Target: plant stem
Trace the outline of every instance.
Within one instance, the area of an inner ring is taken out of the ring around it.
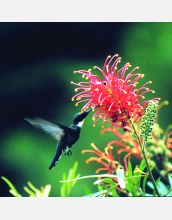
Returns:
[[[65,182],[69,182],[83,179],[92,178],[104,177],[107,178],[105,177],[109,178],[107,177],[116,178],[117,178],[117,175],[107,174],[96,174],[98,175],[93,175],[83,176],[76,178],[72,179],[64,180],[59,181],[62,183]]]
[[[141,141],[134,126],[134,125],[130,119],[130,122],[132,126],[134,133],[139,143],[143,156],[144,159],[146,164],[147,169],[153,185],[154,187],[154,189],[158,197],[162,196],[160,195],[158,190],[153,176],[148,162],[145,152],[145,147],[146,143],[145,143],[142,145]]]

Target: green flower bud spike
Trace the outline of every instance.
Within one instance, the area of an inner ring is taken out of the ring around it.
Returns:
[[[142,118],[142,123],[140,128],[141,130],[141,135],[139,135],[143,137],[146,142],[147,140],[152,138],[152,130],[155,123],[157,111],[158,110],[159,102],[157,101],[151,101],[148,105],[146,109],[146,113],[145,114]]]
[[[147,157],[146,153],[145,152],[146,143],[147,139],[151,138],[152,134],[152,130],[156,119],[156,115],[158,107],[158,101],[152,100],[153,101],[149,102],[148,106],[147,106],[145,115],[142,117],[141,132],[140,136],[142,136],[144,140],[143,143],[143,145],[138,134],[132,121],[130,119],[130,122],[139,144],[143,155],[149,175],[150,178],[154,187],[154,189],[158,197],[160,197],[161,196],[156,185],[156,183],[151,171]]]

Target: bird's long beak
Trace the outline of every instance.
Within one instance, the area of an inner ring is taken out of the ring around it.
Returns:
[[[79,122],[80,121],[83,121],[87,116],[89,113],[90,111],[91,113],[92,109],[89,109],[81,113],[80,114],[78,117]]]
[[[92,108],[88,109],[84,112],[88,113],[92,111]]]

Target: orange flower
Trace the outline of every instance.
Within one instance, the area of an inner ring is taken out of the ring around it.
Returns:
[[[106,171],[110,174],[111,174],[115,173],[117,168],[118,162],[116,161],[115,160],[114,156],[112,152],[113,148],[112,146],[107,146],[104,150],[104,152],[103,152],[100,150],[98,148],[93,142],[91,145],[93,149],[94,150],[83,150],[82,153],[92,153],[96,155],[96,156],[90,158],[86,160],[86,163],[95,162],[100,163],[103,167],[96,170],[96,173],[99,173],[101,171]]]

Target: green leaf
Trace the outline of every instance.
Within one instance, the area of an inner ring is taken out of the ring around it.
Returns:
[[[146,175],[143,179],[143,184],[142,188],[145,195],[146,195],[146,188],[147,180],[149,176],[150,175]],[[154,168],[153,165],[152,167],[150,167],[151,172]]]
[[[11,189],[9,191],[13,196],[18,197],[22,197],[18,192],[17,190],[11,182],[11,181],[6,178],[7,177],[2,176],[2,178],[1,176],[2,180],[4,180],[9,187]]]
[[[113,187],[112,185],[108,191],[108,192],[113,194],[111,195],[114,197],[119,197],[119,193],[118,195],[116,188],[115,187],[115,184]]]
[[[134,171],[135,183],[138,189],[142,188],[141,187],[141,178],[142,178],[146,175],[148,174],[144,173],[145,167],[146,169],[146,164],[144,159],[143,159],[140,164],[140,165],[135,167]]]
[[[77,174],[79,175],[75,174],[77,173],[78,164],[77,160],[74,164],[74,167],[70,170],[68,175],[68,179],[74,179],[75,177],[77,178],[81,175]],[[69,195],[72,189],[76,183],[76,181],[72,181],[74,182],[69,182],[68,185],[68,195]]]
[[[24,189],[26,193],[28,193],[29,196],[33,196],[34,198],[35,194],[35,193],[26,186],[24,186],[23,189]]]
[[[112,178],[106,178],[102,180],[104,181],[103,182],[107,184],[114,185],[114,182]]]
[[[31,182],[27,182],[28,186],[24,186],[23,188],[26,193],[31,197],[48,197],[49,194],[51,189],[51,185],[46,185],[45,187],[41,187],[41,189],[40,190],[35,187]],[[8,185],[10,189],[9,191],[13,196],[18,197],[22,197],[18,192],[14,186],[7,178],[3,177],[1,177],[7,184]]]
[[[153,182],[148,181],[147,184],[153,191],[153,195],[155,196],[156,195],[154,187],[152,183]],[[160,179],[159,177],[156,181],[156,185],[160,194],[161,194],[160,189],[158,187],[159,181],[160,183]],[[167,193],[167,190],[166,191]]]
[[[80,176],[81,175],[77,174],[78,162],[75,162],[73,168],[70,169],[67,177],[66,174],[63,174],[62,181],[61,180],[62,184],[61,189],[60,193],[61,191],[61,196],[64,197],[70,196],[72,190],[77,181],[77,180]]]
[[[144,159],[143,158],[140,164],[139,169],[143,172],[146,167],[146,164]]]
[[[43,192],[42,193],[42,197],[49,197],[49,196],[51,189],[51,185],[49,184],[45,186]]]
[[[65,197],[67,195],[67,191],[66,193],[67,189],[66,191],[67,185],[65,181],[64,183],[63,182],[61,188],[60,193],[62,197]],[[64,182],[66,179],[66,174],[64,173],[62,177],[62,179]]]
[[[136,196],[136,193],[133,180],[132,176],[133,178],[133,174],[132,165],[130,161],[128,163],[128,171],[126,177],[126,189],[133,195],[131,196]]]
[[[27,182],[28,185],[32,191],[36,193],[38,190],[31,182]]]
[[[100,197],[106,194],[107,192],[107,190],[102,190],[100,191],[89,195],[83,196],[86,197]]]
[[[158,180],[156,182],[157,187],[160,194],[162,194],[162,195],[167,193],[169,190],[167,186],[159,179],[161,178],[158,178]]]
[[[171,189],[172,187],[172,175],[168,175],[168,177],[170,184]]]
[[[132,165],[130,161],[129,160],[128,167],[128,173],[127,177],[129,177],[133,176]]]

